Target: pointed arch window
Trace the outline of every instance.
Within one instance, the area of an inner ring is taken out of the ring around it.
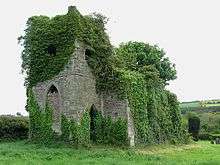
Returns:
[[[57,89],[53,84],[49,89],[48,93],[58,93],[58,90]]]

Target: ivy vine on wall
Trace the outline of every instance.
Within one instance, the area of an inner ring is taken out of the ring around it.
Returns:
[[[166,85],[172,80],[176,79],[176,71],[175,67],[165,55],[165,52],[157,46],[152,46],[148,44],[140,42],[130,42],[121,44],[118,48],[113,48],[105,31],[106,18],[99,14],[87,16],[81,15],[73,6],[66,15],[59,15],[52,18],[44,16],[34,16],[28,19],[24,36],[19,37],[19,40],[22,44],[24,48],[22,54],[22,69],[27,74],[25,82],[28,92],[27,109],[30,115],[30,137],[33,139],[47,138],[49,140],[54,139],[54,134],[51,128],[52,124],[52,110],[48,104],[45,110],[41,111],[34,98],[31,88],[38,83],[52,78],[64,69],[74,51],[74,44],[76,39],[82,41],[91,48],[88,63],[92,70],[96,78],[96,86],[98,92],[105,91],[110,91],[115,93],[119,99],[128,99],[134,124],[135,132],[135,140],[136,144],[146,144],[172,142],[176,143],[185,141],[184,136],[181,126],[181,118],[179,108],[178,101],[175,95],[165,89]],[[114,144],[127,144],[127,121],[120,119],[114,121],[109,117],[105,117],[99,114],[96,119],[95,125],[96,131],[95,143]],[[61,139],[70,141],[76,144],[86,144],[90,143],[90,120],[88,111],[86,111],[79,123],[74,120],[69,120],[62,114],[61,128],[62,132]]]

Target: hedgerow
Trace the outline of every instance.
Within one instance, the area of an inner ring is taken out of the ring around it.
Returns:
[[[34,99],[31,88],[38,83],[52,78],[64,69],[67,65],[74,50],[74,44],[75,40],[83,41],[90,49],[90,56],[87,61],[93,72],[96,78],[97,93],[110,91],[116,94],[119,99],[128,99],[135,128],[135,140],[136,144],[149,144],[153,143],[178,142],[182,141],[182,137],[181,121],[178,102],[176,96],[165,89],[170,80],[174,80],[176,77],[175,65],[170,62],[165,56],[165,52],[157,46],[152,46],[148,44],[137,42],[129,42],[121,45],[114,50],[105,31],[105,17],[98,14],[87,16],[81,15],[73,6],[66,15],[62,15],[51,18],[43,16],[36,16],[32,17],[28,20],[25,35],[19,38],[24,47],[22,54],[22,67],[26,74],[26,86],[29,91],[28,100],[28,110],[30,114],[30,134],[33,139],[37,139],[46,138],[53,139],[54,134],[51,129],[52,121],[51,109],[48,105],[45,110],[41,110]],[[95,143],[114,144],[127,144],[127,122],[123,119],[114,120],[109,117],[105,117],[101,115],[97,115],[96,124]],[[62,132],[61,139],[67,139],[76,144],[86,144],[90,143],[90,118],[87,109],[78,123],[72,119],[68,119],[62,114],[61,128]],[[42,136],[45,132],[47,135]]]
[[[29,121],[27,117],[19,116],[3,115],[1,116],[0,117],[0,141],[3,140],[15,140],[28,139]]]

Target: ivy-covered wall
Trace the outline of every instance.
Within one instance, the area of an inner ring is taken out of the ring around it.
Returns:
[[[91,132],[91,122],[90,109],[86,109],[82,116],[80,118],[79,122],[73,119],[69,119],[64,115],[61,116],[61,130],[62,134],[60,135],[56,133],[52,130],[52,112],[53,110],[49,104],[43,110],[39,108],[32,92],[31,89],[28,93],[28,106],[30,123],[29,134],[30,139],[36,142],[39,142],[44,144],[48,144],[56,142],[66,142],[73,145],[78,146],[87,146],[92,143],[97,144],[103,144],[120,145],[120,146],[124,145],[128,145],[127,132],[127,124],[126,120],[119,118],[114,120],[110,117],[106,117],[102,116],[101,112],[97,112],[94,118],[94,129],[92,134]],[[91,139],[91,134],[93,137]]]
[[[60,73],[67,65],[75,49],[74,43],[77,40],[87,45],[88,50],[86,60],[91,69],[96,81],[96,92],[100,97],[104,93],[114,93],[117,100],[128,100],[132,118],[134,123],[135,137],[135,144],[149,144],[170,142],[175,143],[183,142],[185,137],[181,128],[181,119],[179,110],[178,101],[175,95],[166,90],[166,86],[170,80],[174,80],[176,77],[175,65],[171,63],[167,57],[165,57],[165,52],[157,46],[153,46],[139,42],[130,42],[121,44],[118,48],[113,48],[105,31],[105,18],[101,15],[97,14],[89,16],[82,16],[75,7],[70,7],[67,14],[50,18],[43,16],[36,16],[32,17],[28,20],[25,35],[19,38],[24,47],[22,54],[23,61],[22,66],[23,70],[26,74],[26,86],[28,90],[28,96],[27,109],[30,114],[30,137],[33,139],[55,139],[56,135],[51,128],[52,122],[51,114],[53,110],[47,103],[45,109],[40,108],[34,98],[32,90],[37,84],[52,79]],[[125,118],[113,120],[112,118],[107,116],[97,115],[94,126],[95,130],[94,138],[91,137],[91,120],[88,109],[80,118],[79,122],[62,114],[61,127],[62,136],[57,136],[65,141],[70,141],[76,144],[90,144],[92,138],[95,143],[114,144],[122,145],[128,143],[127,128],[129,122]]]
[[[144,79],[142,74],[134,71],[118,70],[120,77],[121,83],[120,85],[124,87],[124,92],[129,102],[129,107],[130,105],[131,112],[133,119],[135,131],[135,144],[141,144],[168,143],[166,142],[179,143],[185,141],[181,126],[181,118],[179,108],[179,104],[175,95],[172,93],[164,89],[162,85],[158,86],[154,86],[156,82],[151,85]]]
[[[107,77],[104,75],[109,72],[110,72],[109,65],[107,61],[112,53],[112,47],[110,43],[109,39],[105,31],[104,24],[105,19],[103,16],[96,14],[89,16],[82,16],[79,12],[75,7],[69,7],[69,12],[65,15],[59,15],[52,18],[45,16],[34,16],[28,19],[24,36],[19,37],[19,41],[20,41],[24,48],[22,54],[22,58],[23,62],[22,65],[23,71],[25,71],[27,76],[25,81],[26,86],[31,87],[35,85],[39,82],[43,82],[52,78],[62,71],[69,61],[70,57],[74,51],[75,48],[74,45],[76,39],[84,43],[90,47],[90,57],[88,61],[91,67],[96,69],[93,70],[98,80],[97,84],[101,84]]]

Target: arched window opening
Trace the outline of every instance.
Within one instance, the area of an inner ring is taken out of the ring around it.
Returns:
[[[52,44],[48,46],[47,51],[48,54],[51,55],[55,56],[57,51],[55,45]]]
[[[92,55],[92,51],[88,49],[86,49],[85,52],[85,60],[88,61],[89,59],[89,57],[90,59]]]
[[[52,85],[49,90],[48,93],[58,93],[58,92],[57,88],[53,85]]]

